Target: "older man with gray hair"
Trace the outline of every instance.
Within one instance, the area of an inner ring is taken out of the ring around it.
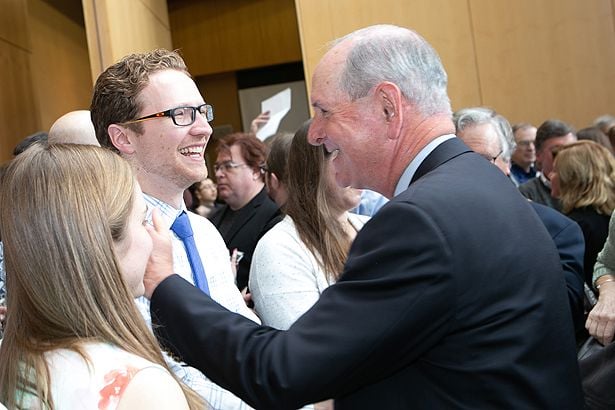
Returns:
[[[569,303],[577,334],[582,334],[583,328],[583,305],[584,285],[583,278],[584,238],[581,230],[577,223],[559,212],[546,206],[530,201],[530,203],[549,232],[558,251],[566,283]],[[474,107],[461,109],[452,115],[457,129],[457,136],[476,152],[491,161],[493,152],[501,152],[493,162],[508,176],[510,159],[515,147],[515,141],[510,124],[504,117],[491,109],[483,107]]]
[[[167,341],[183,358],[257,408],[288,409],[333,397],[336,409],[579,409],[583,404],[572,324],[569,315],[557,251],[535,213],[506,177],[455,137],[447,88],[447,76],[437,53],[420,35],[406,28],[381,24],[358,30],[336,41],[314,70],[310,100],[315,113],[309,132],[309,142],[324,149],[339,185],[372,189],[391,199],[356,236],[339,281],[324,291],[316,304],[285,331],[264,327],[225,310],[173,272],[169,264],[150,265],[145,282],[162,340]],[[517,241],[514,247],[502,246],[502,239]]]

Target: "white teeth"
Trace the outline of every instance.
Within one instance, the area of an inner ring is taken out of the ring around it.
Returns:
[[[185,155],[197,154],[201,154],[203,151],[203,146],[193,146],[195,147],[191,147],[183,148],[179,149],[180,154]]]

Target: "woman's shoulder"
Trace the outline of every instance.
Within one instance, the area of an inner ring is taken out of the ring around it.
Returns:
[[[166,372],[163,367],[150,361],[111,344],[100,342],[88,342],[78,346],[80,352],[70,349],[57,349],[47,353],[46,358],[49,368],[52,387],[52,395],[58,408],[87,408],[93,404],[106,409],[115,409],[123,392],[134,377],[143,369],[156,369]]]

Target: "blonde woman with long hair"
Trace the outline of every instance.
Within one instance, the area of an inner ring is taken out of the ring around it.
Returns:
[[[585,279],[588,286],[592,287],[592,275],[598,252],[602,249],[608,234],[609,219],[615,208],[615,159],[610,151],[601,145],[592,141],[585,140],[563,146],[554,152],[553,170],[550,176],[552,187],[552,195],[560,199],[562,206],[562,212],[578,223],[582,229],[585,240],[585,252],[584,263]]]
[[[146,225],[146,206],[139,186],[128,164],[112,152],[98,147],[60,144],[51,146],[35,145],[12,161],[3,178],[0,199],[0,217],[7,275],[8,308],[5,335],[0,348],[0,401],[10,408],[71,409],[203,409],[203,404],[196,394],[179,383],[165,364],[159,346],[138,312],[133,299],[143,294],[143,275],[155,242],[163,234],[156,213],[153,228]]]

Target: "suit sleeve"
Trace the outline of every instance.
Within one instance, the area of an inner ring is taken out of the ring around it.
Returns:
[[[256,324],[219,306],[207,296],[176,276],[172,276],[159,285],[152,298],[152,314],[161,326],[158,330],[159,337],[178,352],[187,363],[201,370],[215,382],[232,391],[251,405],[258,408],[298,408],[305,404],[333,397],[341,397],[362,387],[382,380],[411,364],[446,334],[455,305],[455,293],[451,249],[439,226],[421,209],[409,203],[394,202],[382,209],[360,232],[351,249],[345,271],[338,283],[325,290],[316,304],[287,331],[280,331]]]
[[[584,268],[583,262],[584,258],[585,244],[582,230],[577,223],[573,222],[565,226],[560,233],[553,237],[556,247],[558,251],[564,274],[567,289],[568,297],[574,320],[575,329],[582,329],[584,322],[583,318],[584,278],[583,272]]]

